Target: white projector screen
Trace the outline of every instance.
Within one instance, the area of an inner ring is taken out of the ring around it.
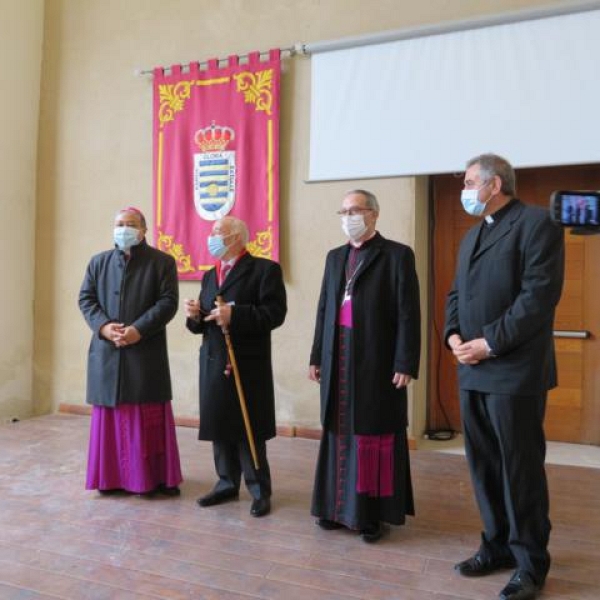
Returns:
[[[429,174],[461,171],[469,158],[488,151],[503,155],[517,167],[575,164],[600,162],[600,10],[586,12],[315,54],[312,58],[312,82],[309,179],[315,181]]]

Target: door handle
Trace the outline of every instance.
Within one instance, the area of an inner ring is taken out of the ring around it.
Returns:
[[[587,339],[591,337],[591,332],[587,330],[554,330],[552,335],[556,338],[581,339]]]

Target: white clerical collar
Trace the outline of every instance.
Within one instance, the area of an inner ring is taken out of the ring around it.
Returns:
[[[486,215],[484,218],[487,224],[491,226],[492,225],[494,224],[494,219],[492,215]]]

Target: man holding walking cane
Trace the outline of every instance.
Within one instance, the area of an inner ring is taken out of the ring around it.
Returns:
[[[248,239],[248,230],[245,222],[230,216],[216,221],[208,240],[209,251],[217,260],[216,266],[204,275],[199,300],[185,300],[186,326],[193,333],[203,333],[203,340],[200,351],[200,421],[199,440],[212,440],[216,473],[219,479],[212,491],[197,500],[200,506],[207,507],[238,498],[242,472],[247,487],[252,497],[251,514],[259,518],[270,512],[271,482],[265,442],[276,435],[273,380],[271,360],[271,331],[283,323],[287,311],[285,290],[280,266],[272,261],[251,256],[245,249]]]

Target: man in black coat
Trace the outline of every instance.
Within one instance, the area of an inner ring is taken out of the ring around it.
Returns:
[[[500,595],[501,600],[523,600],[535,598],[544,583],[550,564],[547,548],[550,531],[548,490],[544,466],[545,442],[543,427],[547,391],[556,385],[556,374],[553,332],[555,308],[561,296],[564,271],[564,240],[562,230],[552,220],[547,210],[521,203],[515,196],[515,175],[510,163],[497,155],[485,154],[468,161],[461,200],[468,213],[486,217],[466,234],[460,246],[456,276],[447,300],[444,339],[458,361],[461,411],[467,458],[484,528],[480,549],[472,557],[457,564],[456,571],[465,576],[485,575],[499,569],[516,567],[516,571]]]
[[[373,543],[382,536],[381,522],[403,524],[406,514],[414,514],[407,439],[407,386],[418,374],[420,351],[420,312],[419,289],[413,252],[408,246],[383,238],[376,230],[379,207],[376,197],[368,191],[354,190],[345,195],[341,207],[342,228],[350,242],[328,252],[318,306],[314,338],[310,359],[309,378],[320,384],[322,435],[311,511],[321,528],[328,530],[344,527],[359,531],[364,541]]]
[[[191,333],[203,334],[200,356],[200,421],[199,440],[212,440],[215,466],[219,480],[210,493],[198,499],[198,505],[205,507],[238,498],[242,472],[247,487],[252,497],[251,515],[259,517],[270,513],[271,479],[265,443],[276,435],[273,379],[271,357],[271,331],[283,323],[287,310],[285,289],[280,266],[273,261],[251,256],[245,249],[248,239],[248,231],[244,221],[229,216],[215,222],[208,244],[209,250],[218,261],[215,267],[204,275],[199,300],[185,300],[186,324]],[[235,355],[254,439],[259,468],[254,466],[234,378],[229,361],[223,330],[228,330]],[[216,304],[217,295],[223,299],[223,305]]]
[[[168,495],[178,495],[181,473],[171,401],[172,395],[166,336],[166,326],[176,313],[178,305],[178,289],[176,265],[172,257],[149,246],[145,241],[146,225],[145,218],[139,210],[129,207],[117,213],[114,225],[115,248],[94,256],[88,265],[79,296],[79,306],[93,334],[89,350],[87,381],[87,402],[93,405],[86,488],[108,492],[121,489],[131,492],[146,493],[156,490]]]

